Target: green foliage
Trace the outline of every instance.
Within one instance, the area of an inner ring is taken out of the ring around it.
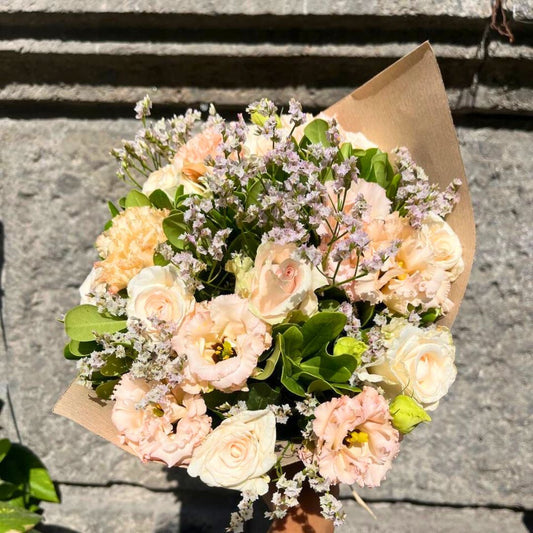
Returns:
[[[113,218],[119,214],[120,214],[120,212],[118,208],[110,201],[108,201],[108,208],[112,217]]]
[[[181,236],[188,231],[188,227],[183,218],[183,214],[178,211],[173,211],[170,215],[163,220],[163,230],[169,242],[178,250],[185,250],[186,241]]]
[[[71,309],[66,315],[64,323],[66,333],[72,340],[77,341],[86,342],[95,340],[94,332],[99,334],[110,333],[114,333],[125,329],[127,325],[127,320],[114,317],[101,315],[95,306],[84,304]]]
[[[167,194],[161,190],[157,189],[149,196],[149,200],[154,207],[161,209],[172,209],[172,204]]]
[[[362,352],[367,349],[365,344],[355,339],[341,337],[335,345],[339,347],[331,354],[328,350],[329,345],[342,333],[346,320],[345,314],[333,312],[320,312],[302,323],[289,323],[276,326],[274,331],[275,339],[274,347],[263,368],[253,378],[257,380],[266,380],[274,375],[281,362],[281,372],[279,379],[284,388],[295,396],[304,397],[307,393],[331,390],[341,394],[360,391],[348,383],[354,371],[360,363]]]
[[[7,439],[0,439],[0,531],[26,531],[34,527],[41,520],[41,516],[34,511],[40,511],[39,506],[41,501],[59,503],[59,497],[48,472],[43,464],[31,450],[17,443],[12,443]]]
[[[304,130],[304,136],[300,144],[300,147],[304,147],[310,144],[321,144],[328,147],[332,145],[328,140],[326,134],[327,130],[329,129],[328,124],[325,120],[321,119],[315,119],[306,126]]]
[[[125,202],[125,206],[126,208],[142,206],[150,206],[151,204],[150,199],[140,192],[136,190],[131,190],[126,197]]]
[[[372,148],[367,150],[354,150],[353,155],[357,157],[357,165],[359,169],[361,178],[367,181],[377,183],[387,190],[393,181],[395,173],[393,168],[388,159],[387,153],[383,152],[378,148]]]

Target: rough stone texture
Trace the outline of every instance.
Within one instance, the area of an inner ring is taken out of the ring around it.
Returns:
[[[41,456],[57,481],[102,485],[111,482],[137,483],[158,491],[178,491],[182,498],[211,500],[199,482],[189,479],[183,471],[167,472],[157,465],[145,465],[75,425],[50,413],[55,400],[75,375],[74,365],[62,359],[63,332],[54,319],[77,303],[77,289],[96,257],[91,244],[107,219],[105,200],[118,198],[125,187],[114,178],[114,161],[106,153],[137,126],[129,120],[56,120],[22,121],[0,119],[1,220],[5,235],[5,251],[3,308],[9,352],[1,357],[3,383],[8,381],[18,422],[25,443]],[[408,435],[388,479],[380,489],[359,492],[365,499],[422,502],[444,505],[490,505],[532,509],[531,480],[533,476],[531,416],[533,401],[527,389],[533,378],[530,357],[533,349],[528,331],[532,312],[531,234],[529,216],[533,202],[533,164],[529,155],[533,134],[527,131],[483,128],[460,128],[458,132],[473,199],[478,231],[478,248],[471,281],[454,329],[458,352],[458,379],[451,392],[433,416],[433,422]],[[130,524],[122,531],[143,532],[176,516],[176,507],[166,508],[170,495],[134,487],[88,488],[62,485],[65,501],[61,507],[47,506],[48,521],[78,531],[121,531],[105,524]],[[363,531],[452,531],[452,523],[466,524],[455,531],[520,531],[521,513],[483,509],[428,509],[423,506],[379,505],[375,508],[384,510],[378,527],[358,508],[349,511]],[[357,531],[351,521],[342,531]]]

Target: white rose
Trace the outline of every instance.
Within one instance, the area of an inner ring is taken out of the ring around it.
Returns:
[[[106,290],[106,286],[105,283],[98,283],[97,281],[100,276],[102,269],[93,267],[89,274],[79,288],[80,298],[80,305],[87,304],[94,305],[95,301],[94,296],[103,296]]]
[[[129,298],[127,306],[127,317],[135,317],[150,325],[149,318],[153,317],[179,326],[186,315],[192,310],[194,303],[194,297],[188,292],[175,267],[169,265],[164,267],[156,266],[145,268],[128,283],[127,290]]]
[[[213,432],[209,434],[202,444],[194,450],[188,470],[189,475],[200,478],[206,484],[213,487],[221,487],[243,491],[250,491],[255,494],[260,495],[267,493],[269,478],[267,473],[274,465],[277,459],[274,449],[276,438],[276,423],[274,414],[268,410],[244,411],[223,421]]]
[[[450,282],[453,281],[464,271],[464,263],[462,257],[462,247],[459,238],[450,226],[439,215],[431,214],[424,221],[422,225],[421,231],[423,238],[433,251],[436,265],[448,272]]]
[[[386,353],[383,360],[376,365],[369,367],[368,371],[383,378],[385,391],[393,396],[401,393],[411,396],[427,410],[432,410],[436,408],[440,399],[446,394],[456,378],[455,355],[455,349],[450,331],[444,327],[432,326],[428,328],[419,328],[411,324],[405,319],[394,318],[389,325],[382,327],[385,338]]]
[[[155,190],[159,189],[166,193],[172,203],[174,200],[178,186],[183,185],[185,194],[204,194],[205,190],[201,185],[182,175],[178,165],[169,164],[151,173],[143,185],[142,190],[143,194],[149,197]]]
[[[257,316],[269,324],[277,324],[282,322],[291,311],[298,309],[308,315],[315,313],[318,308],[318,301],[314,291],[321,286],[326,285],[327,281],[310,262],[298,256],[296,244],[283,245],[270,242],[265,242],[258,247],[250,287],[250,310]]]

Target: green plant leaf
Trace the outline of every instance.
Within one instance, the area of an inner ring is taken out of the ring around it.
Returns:
[[[294,379],[293,374],[295,369],[298,370],[297,365],[289,358],[284,354],[284,348],[283,341],[281,345],[282,365],[282,369],[281,382],[284,387],[292,393],[297,396],[305,397],[305,391],[301,385]]]
[[[2,461],[9,451],[11,447],[11,443],[9,439],[5,438],[1,439],[0,440],[0,462]]]
[[[266,383],[261,382],[257,383],[253,383],[249,386],[250,390],[246,403],[249,410],[260,410],[264,409],[271,404],[275,405],[279,402],[281,394],[279,388],[272,388]]]
[[[163,220],[163,230],[167,238],[172,245],[179,250],[183,250],[185,247],[185,240],[180,237],[185,233],[188,232],[189,229],[183,218],[183,214],[178,211],[174,212]]]
[[[69,350],[70,354],[71,354],[77,358],[85,357],[89,355],[94,351],[98,350],[98,345],[95,341],[83,342],[77,341],[72,339],[69,344]]]
[[[306,126],[304,130],[304,136],[310,143],[315,144],[321,144],[328,147],[332,145],[327,138],[326,133],[328,129],[328,124],[325,120],[321,119],[315,119]]]
[[[361,389],[344,383],[329,383],[322,379],[316,379],[310,383],[307,388],[307,393],[312,394],[312,393],[321,392],[325,391],[330,390],[342,395],[347,393],[350,394],[356,393],[361,391]]]
[[[110,201],[108,201],[108,208],[112,217],[113,218],[118,215],[120,214],[120,212],[118,208]]]
[[[291,326],[282,334],[283,338],[282,353],[292,361],[296,362],[301,359],[301,353],[303,342],[304,337],[298,326]]]
[[[153,258],[154,266],[166,266],[171,263],[160,254],[156,252],[155,254],[154,252]]]
[[[29,492],[31,496],[39,500],[43,500],[53,502],[60,502],[52,481],[45,467],[38,457],[28,448],[17,443],[12,443],[11,448],[5,459],[0,464],[0,478],[5,481],[12,483],[16,485],[27,484],[29,488]]]
[[[323,379],[328,382],[348,382],[357,365],[357,361],[353,356],[345,354],[334,356],[324,353],[324,354],[312,357],[303,361],[300,365],[301,369],[315,377]]]
[[[281,344],[283,340],[280,334],[276,338],[276,343],[273,351],[266,361],[265,367],[256,374],[253,379],[261,381],[268,379],[271,376],[275,369],[279,360],[281,352]]]
[[[109,400],[113,392],[115,386],[119,381],[119,379],[114,379],[102,383],[96,387],[95,391],[98,397],[105,400]]]
[[[113,317],[106,317],[99,314],[96,306],[85,304],[71,309],[65,316],[64,324],[67,335],[73,340],[85,342],[95,340],[93,332],[101,334],[106,333],[114,333],[122,330],[127,327],[127,320]]]
[[[41,515],[29,511],[25,509],[13,505],[8,502],[0,502],[0,526],[2,532],[9,532],[16,531],[21,533],[30,530],[41,521]]]
[[[365,327],[372,319],[374,315],[375,309],[375,305],[371,305],[370,303],[366,302],[356,302],[356,305],[360,322],[361,322],[361,327]]]
[[[112,354],[105,358],[105,364],[99,370],[102,375],[106,377],[110,377],[121,376],[127,372],[131,368],[132,361],[129,357],[125,357],[119,358],[116,355]]]
[[[12,483],[8,482],[4,482],[0,480],[0,501],[3,501],[10,500],[16,491],[20,489],[20,487]]]
[[[389,184],[386,191],[386,195],[389,200],[394,201],[396,197],[399,184],[401,180],[401,174],[395,174]]]
[[[348,159],[353,155],[354,151],[353,147],[352,147],[351,143],[343,143],[341,147],[340,152],[343,161]]]
[[[302,327],[303,341],[303,347],[302,354],[304,358],[310,355],[321,351],[329,342],[333,340],[342,332],[346,322],[346,317],[343,313],[327,312],[320,312],[310,318]]]
[[[160,189],[156,189],[149,197],[151,204],[157,208],[162,209],[172,209],[172,204],[167,194]]]
[[[150,199],[142,193],[136,190],[131,190],[126,197],[125,202],[125,207],[127,208],[141,206],[150,206],[151,204]]]

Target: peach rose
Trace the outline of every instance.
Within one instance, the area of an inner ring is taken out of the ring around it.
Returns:
[[[349,484],[356,482],[361,486],[377,487],[384,478],[399,450],[399,433],[392,425],[387,401],[374,388],[364,387],[363,391],[355,397],[341,396],[319,405],[316,409],[313,430],[318,439],[315,452],[320,474],[334,483],[342,482]]]
[[[194,303],[194,296],[188,292],[175,267],[170,264],[164,267],[156,266],[145,268],[130,281],[127,288],[129,299],[127,305],[127,317],[135,317],[142,320],[147,326],[151,327],[150,318],[154,317],[165,322],[179,326],[187,314],[192,310]]]
[[[151,403],[141,409],[139,405],[151,389],[151,384],[142,379],[134,379],[128,374],[124,374],[114,392],[115,401],[112,411],[111,420],[119,432],[121,442],[133,450],[144,461],[161,460],[169,466],[184,465],[188,464],[194,450],[205,438],[211,430],[211,419],[206,414],[205,402],[201,397],[188,394],[178,387],[168,394],[162,402],[156,405]]]
[[[147,206],[129,207],[113,219],[113,225],[96,239],[96,247],[103,260],[95,263],[95,267],[101,270],[96,282],[106,284],[109,291],[115,293],[126,287],[129,281],[145,267],[153,266],[153,255],[157,245],[167,240],[162,227],[162,223],[169,213],[166,209],[160,210]]]
[[[383,327],[385,338],[386,353],[383,360],[368,369],[370,373],[381,376],[383,380],[383,386],[389,396],[393,397],[401,393],[411,396],[427,410],[434,410],[438,405],[439,401],[448,391],[455,379],[457,371],[454,364],[455,356],[455,349],[450,331],[446,328],[441,326],[432,326],[428,328],[419,328],[411,324],[405,319],[393,318],[389,324]]]
[[[142,192],[148,197],[156,190],[162,190],[168,197],[171,202],[174,202],[177,189],[181,185],[183,185],[184,194],[196,194],[203,195],[207,191],[200,184],[181,173],[177,165],[173,164],[169,164],[151,173],[148,177],[142,188]]]
[[[181,174],[193,182],[197,182],[199,178],[206,173],[205,159],[209,156],[215,156],[217,152],[218,147],[222,142],[222,136],[212,127],[206,129],[194,136],[185,144],[179,148],[173,160],[173,163]]]
[[[296,244],[283,245],[270,242],[262,243],[258,248],[250,285],[250,310],[257,316],[269,324],[277,324],[282,322],[291,311],[298,309],[308,315],[315,313],[318,308],[318,301],[314,291],[328,282],[311,263],[304,259],[298,257]]]
[[[199,477],[206,484],[213,487],[222,487],[242,491],[249,491],[257,495],[265,494],[268,490],[269,478],[267,474],[276,462],[277,458],[275,451],[276,433],[276,422],[274,414],[270,410],[244,411],[225,420],[216,428],[194,452],[187,472],[193,477]]]
[[[258,358],[271,344],[272,340],[266,324],[251,313],[248,308],[248,301],[235,295],[222,295],[208,302],[196,304],[193,313],[187,317],[178,333],[172,340],[172,345],[176,353],[187,355],[187,363],[185,367],[185,380],[182,386],[190,392],[198,392],[212,387],[225,392],[241,390],[246,386],[246,381],[256,367]]]

